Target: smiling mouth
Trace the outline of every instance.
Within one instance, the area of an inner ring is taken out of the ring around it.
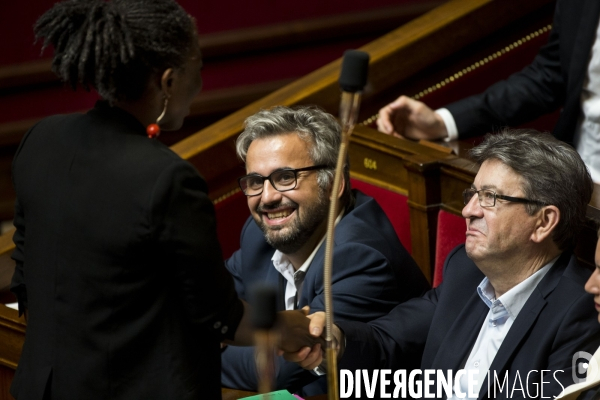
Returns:
[[[287,209],[289,210],[283,210],[275,212],[267,212],[266,214],[269,220],[281,219],[285,218],[292,214],[295,211],[293,210]]]

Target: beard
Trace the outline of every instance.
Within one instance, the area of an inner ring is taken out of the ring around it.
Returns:
[[[326,220],[328,212],[329,204],[325,191],[319,187],[319,195],[317,200],[313,203],[303,207],[301,216],[298,212],[298,204],[291,201],[258,206],[257,211],[262,213],[282,206],[287,207],[294,207],[296,216],[286,227],[280,226],[272,227],[265,224],[261,218],[257,219],[255,216],[255,221],[263,233],[267,243],[284,254],[293,254],[302,248],[310,239],[319,226]]]

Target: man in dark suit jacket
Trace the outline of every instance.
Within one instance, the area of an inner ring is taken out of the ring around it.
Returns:
[[[580,158],[571,147],[550,136],[536,132],[506,132],[491,136],[471,153],[481,165],[472,187],[464,192],[465,207],[462,212],[467,224],[467,241],[450,254],[446,260],[443,283],[420,298],[411,300],[396,307],[386,316],[368,323],[345,321],[336,322],[334,335],[343,347],[339,367],[352,373],[357,369],[404,368],[407,361],[419,359],[422,371],[432,369],[455,378],[448,394],[435,384],[428,390],[439,398],[458,397],[472,385],[473,398],[543,397],[555,396],[572,382],[577,370],[573,365],[573,358],[578,351],[594,352],[600,342],[600,333],[591,295],[585,293],[583,286],[590,273],[579,265],[569,249],[573,247],[575,234],[581,226],[592,190],[591,180]],[[320,351],[306,351],[287,356],[309,369],[322,361]],[[321,328],[324,318],[320,312],[312,316],[314,326]],[[466,377],[474,373],[474,381]]]
[[[469,97],[446,106],[446,111],[439,110],[435,113],[423,103],[403,96],[380,110],[377,123],[380,131],[417,139],[438,139],[448,137],[450,131],[458,131],[451,134],[450,139],[471,137],[494,131],[506,126],[516,126],[563,107],[560,117],[553,131],[555,137],[568,143],[577,142],[575,135],[582,122],[582,91],[588,74],[599,77],[598,66],[590,68],[590,49],[598,45],[597,38],[600,13],[600,3],[596,0],[557,0],[553,24],[548,43],[542,47],[532,63],[521,71],[491,86],[481,94]],[[586,126],[581,133],[586,135]]]
[[[277,107],[271,110],[261,112],[247,120],[245,130],[238,140],[238,152],[245,161],[248,174],[239,181],[254,217],[248,219],[242,231],[240,248],[225,264],[234,277],[237,292],[241,299],[248,299],[248,292],[257,283],[269,283],[279,288],[279,310],[309,306],[312,311],[324,311],[323,270],[325,251],[324,239],[331,184],[331,174],[339,149],[339,125],[332,116],[314,108],[293,109]],[[429,285],[414,261],[399,241],[390,222],[375,200],[359,192],[349,190],[349,180],[346,172],[345,188],[341,194],[341,213],[335,236],[332,296],[336,318],[340,320],[354,320],[366,322],[384,315],[397,304],[422,294]],[[223,386],[255,390],[257,386],[254,349],[229,347],[222,354],[222,382]],[[276,386],[295,390],[315,377],[294,364],[280,360]],[[290,168],[303,168],[322,165],[322,174],[307,171],[292,173],[289,186],[280,174]],[[315,394],[323,389],[318,386],[305,389],[305,394]],[[289,236],[293,239],[288,242],[282,237]]]

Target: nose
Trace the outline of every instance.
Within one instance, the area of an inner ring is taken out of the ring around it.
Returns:
[[[462,211],[462,216],[467,219],[472,217],[481,218],[483,215],[483,210],[479,202],[478,196],[479,195],[475,194],[464,207]]]
[[[600,293],[600,269],[596,268],[595,268],[593,273],[588,280],[585,285],[585,288],[586,292],[596,295]]]
[[[281,200],[281,192],[276,190],[267,178],[263,183],[263,191],[261,195],[261,202],[264,204],[271,204],[277,202]]]

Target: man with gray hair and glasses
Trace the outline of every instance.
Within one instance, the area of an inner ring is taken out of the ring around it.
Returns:
[[[579,371],[575,355],[582,351],[593,353],[600,343],[600,330],[594,318],[595,312],[591,295],[585,293],[584,285],[591,272],[580,266],[572,252],[578,232],[583,223],[593,187],[589,174],[582,160],[573,148],[549,135],[531,131],[507,131],[486,137],[485,141],[470,152],[480,167],[471,187],[465,190],[463,216],[466,222],[466,243],[455,248],[446,259],[442,284],[419,298],[408,301],[396,307],[386,316],[370,322],[336,321],[334,335],[341,345],[339,367],[348,371],[402,368],[402,363],[411,358],[420,359],[421,371],[434,370],[428,390],[436,398],[553,398],[576,379]],[[322,362],[321,350],[307,348],[285,356],[306,368],[313,368]],[[323,330],[324,314],[311,314],[311,332]],[[444,388],[441,376],[452,384]],[[423,392],[428,382],[424,379]]]
[[[239,179],[240,189],[246,194],[251,216],[242,229],[240,249],[225,263],[234,280],[239,297],[247,300],[249,288],[258,283],[269,283],[279,288],[278,310],[301,308],[306,306],[315,311],[324,310],[323,271],[327,217],[331,196],[340,198],[340,210],[335,235],[332,296],[337,320],[369,321],[384,315],[396,305],[424,293],[429,285],[416,264],[401,244],[389,220],[374,199],[350,188],[349,169],[347,164],[340,193],[330,193],[339,149],[341,128],[334,117],[315,107],[275,107],[258,113],[246,119],[245,129],[236,142],[238,155],[246,164],[246,175]],[[253,348],[228,347],[222,354],[222,386],[256,391],[257,380]],[[286,388],[294,391],[309,381],[317,379],[318,370],[308,373],[296,365],[279,359],[276,388]],[[305,389],[304,394],[316,394],[324,390],[318,382]]]

